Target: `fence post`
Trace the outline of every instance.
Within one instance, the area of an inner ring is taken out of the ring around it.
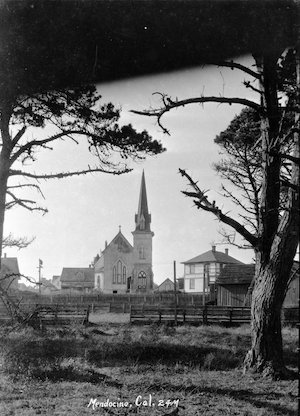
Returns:
[[[207,309],[207,305],[204,305],[203,308],[203,324],[207,325],[208,323],[208,316]]]

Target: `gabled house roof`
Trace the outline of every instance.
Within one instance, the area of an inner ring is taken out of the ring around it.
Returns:
[[[158,289],[163,285],[167,283],[172,285],[174,288],[174,282],[170,279],[168,278],[164,280],[158,287]]]
[[[184,262],[182,263],[185,264],[206,263],[215,262],[219,263],[238,264],[243,264],[243,263],[236,259],[223,252],[217,251],[216,251],[213,246],[212,250],[210,250],[191,259]]]
[[[248,285],[253,284],[253,280],[255,273],[255,264],[228,264],[224,266],[216,280],[216,284],[220,285],[239,284],[246,284]],[[291,279],[299,278],[299,261],[294,261],[291,271]]]
[[[5,269],[11,273],[16,274],[20,274],[18,263],[18,261],[16,257],[5,257],[1,259],[1,268]]]
[[[239,284],[245,284],[249,285],[252,281],[255,273],[255,264],[226,264],[221,270],[219,275],[216,280],[216,284],[220,285]]]
[[[63,268],[61,276],[61,281],[62,283],[67,282],[87,282],[94,283],[94,268],[89,267],[91,268]]]

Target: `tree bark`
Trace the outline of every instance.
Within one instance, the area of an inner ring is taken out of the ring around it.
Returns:
[[[287,200],[283,213],[279,216],[279,195],[280,191],[279,184],[275,183],[274,179],[279,181],[280,167],[280,149],[276,143],[276,114],[273,113],[274,103],[267,102],[268,96],[264,104],[266,117],[262,116],[263,166],[265,176],[263,181],[264,185],[260,204],[259,233],[259,242],[256,248],[256,270],[252,297],[251,312],[252,317],[251,322],[252,345],[246,356],[244,364],[244,370],[251,370],[273,378],[284,378],[290,374],[284,365],[281,320],[281,312],[287,289],[290,275],[299,240],[299,167],[298,163],[293,162],[291,182],[294,186],[289,188]],[[297,128],[294,134],[294,157],[299,158],[299,136]],[[299,54],[296,65],[297,71],[297,82],[298,94],[296,98],[299,106],[300,67]],[[272,80],[268,79],[263,88],[273,89],[271,85]],[[295,125],[299,128],[299,113],[295,114]],[[272,145],[272,157],[270,150]]]
[[[3,235],[4,227],[5,209],[7,188],[10,166],[10,158],[12,147],[11,139],[9,129],[10,111],[6,108],[10,106],[8,106],[3,102],[1,106],[0,125],[0,130],[2,142],[2,147],[0,155],[0,236],[1,240],[0,249],[0,266],[1,268],[2,248]]]

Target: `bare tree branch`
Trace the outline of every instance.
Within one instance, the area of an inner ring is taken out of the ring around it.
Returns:
[[[35,237],[33,237],[29,239],[26,237],[15,237],[10,233],[9,235],[3,238],[2,244],[2,248],[13,247],[15,247],[19,249],[25,248],[29,245],[34,241]]]
[[[25,199],[21,199],[15,196],[11,191],[7,190],[7,195],[9,195],[13,200],[6,203],[6,209],[9,209],[16,205],[18,205],[30,211],[40,211],[44,213],[44,214],[48,212],[49,211],[45,208],[40,207],[36,206],[36,201]]]
[[[196,206],[201,209],[212,213],[222,222],[230,226],[235,229],[238,233],[242,235],[244,239],[248,241],[253,247],[256,245],[258,240],[256,236],[248,231],[244,226],[237,221],[222,212],[215,204],[210,202],[205,194],[192,179],[183,169],[179,169],[179,171],[183,177],[187,178],[189,182],[189,185],[193,188],[195,192],[182,191],[187,196],[192,197]]]
[[[237,69],[241,70],[246,73],[257,79],[261,78],[260,77],[260,74],[243,65],[233,61],[223,61],[221,62],[214,62],[210,63],[219,67],[228,67],[232,69]]]
[[[165,133],[169,134],[168,130],[161,125],[161,117],[167,112],[175,108],[182,107],[186,105],[193,104],[201,104],[209,102],[224,103],[231,105],[234,104],[238,104],[252,108],[257,111],[261,111],[261,106],[255,102],[247,99],[236,97],[214,97],[216,96],[204,97],[205,96],[173,101],[170,97],[161,93],[163,106],[156,109],[145,110],[141,111],[135,110],[130,111],[135,114],[148,116],[152,117],[156,117],[158,123]]]
[[[101,168],[89,168],[84,170],[71,172],[48,174],[37,174],[26,172],[19,170],[11,170],[10,172],[10,176],[19,176],[28,177],[34,179],[45,179],[43,180],[52,179],[60,179],[69,177],[74,176],[84,175],[85,174],[97,172],[101,172],[110,174],[115,175],[120,175],[124,173],[130,172],[132,169],[128,168],[124,168],[123,170],[115,171],[111,171]]]

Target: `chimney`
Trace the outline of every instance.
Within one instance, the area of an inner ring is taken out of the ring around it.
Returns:
[[[4,258],[7,258],[7,253],[4,253]]]
[[[214,245],[212,245],[212,252],[216,252],[216,246]]]
[[[225,253],[228,257],[228,248],[225,248]]]
[[[108,242],[107,244],[107,239],[105,242],[105,248],[107,248]]]

